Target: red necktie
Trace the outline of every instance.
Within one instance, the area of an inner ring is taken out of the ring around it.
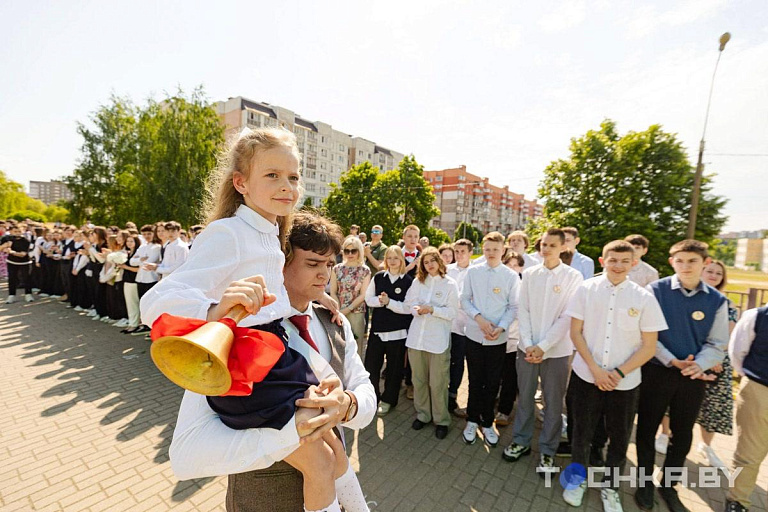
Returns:
[[[289,318],[289,319],[298,330],[301,338],[306,341],[309,346],[319,353],[319,349],[311,337],[310,333],[308,328],[310,319],[309,315],[296,315]]]

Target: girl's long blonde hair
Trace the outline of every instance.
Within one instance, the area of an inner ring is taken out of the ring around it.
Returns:
[[[259,128],[257,129],[246,129],[234,138],[221,153],[217,167],[211,174],[208,181],[207,194],[204,203],[203,212],[207,223],[220,219],[232,217],[240,205],[244,204],[243,195],[235,189],[233,182],[234,173],[238,172],[248,178],[253,160],[260,152],[279,147],[287,147],[293,152],[299,161],[301,160],[295,135],[290,131],[279,128]],[[281,247],[284,247],[291,224],[291,215],[277,218]]]

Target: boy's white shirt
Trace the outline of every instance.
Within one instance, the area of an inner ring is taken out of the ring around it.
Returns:
[[[232,474],[267,468],[286,457],[299,446],[299,437],[295,424],[295,416],[280,430],[270,428],[235,430],[225,426],[208,404],[205,396],[185,390],[169,452],[172,469],[176,477],[182,480]],[[344,318],[344,333],[347,341],[345,367],[347,389],[354,390],[358,403],[358,414],[343,426],[352,429],[362,428],[372,420],[376,410],[376,400],[375,393],[361,362],[354,359],[357,353],[356,346],[349,322]],[[315,352],[298,334],[298,329],[286,319],[282,323],[289,336],[288,345],[306,358],[319,381],[335,374],[330,365],[321,354],[325,351],[321,340],[316,340],[321,353]]]

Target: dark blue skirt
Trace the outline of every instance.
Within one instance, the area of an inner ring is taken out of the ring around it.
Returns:
[[[284,344],[286,350],[262,382],[254,383],[252,393],[248,396],[207,396],[208,405],[220,416],[222,423],[233,429],[264,428],[280,429],[290,421],[296,411],[295,400],[304,397],[304,393],[310,385],[317,385],[318,381],[305,358],[287,345],[288,336],[281,324],[281,320],[277,320],[269,324],[256,326],[250,328],[273,333],[278,336]]]

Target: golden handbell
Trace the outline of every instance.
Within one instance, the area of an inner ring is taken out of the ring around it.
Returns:
[[[182,388],[204,395],[217,396],[226,393],[232,385],[232,379],[227,364],[235,333],[224,323],[215,321],[208,322],[195,330],[183,336],[165,336],[153,341],[151,348],[151,357],[158,369],[170,380]],[[228,312],[224,318],[231,318],[236,324],[249,314],[242,305],[237,305]]]

